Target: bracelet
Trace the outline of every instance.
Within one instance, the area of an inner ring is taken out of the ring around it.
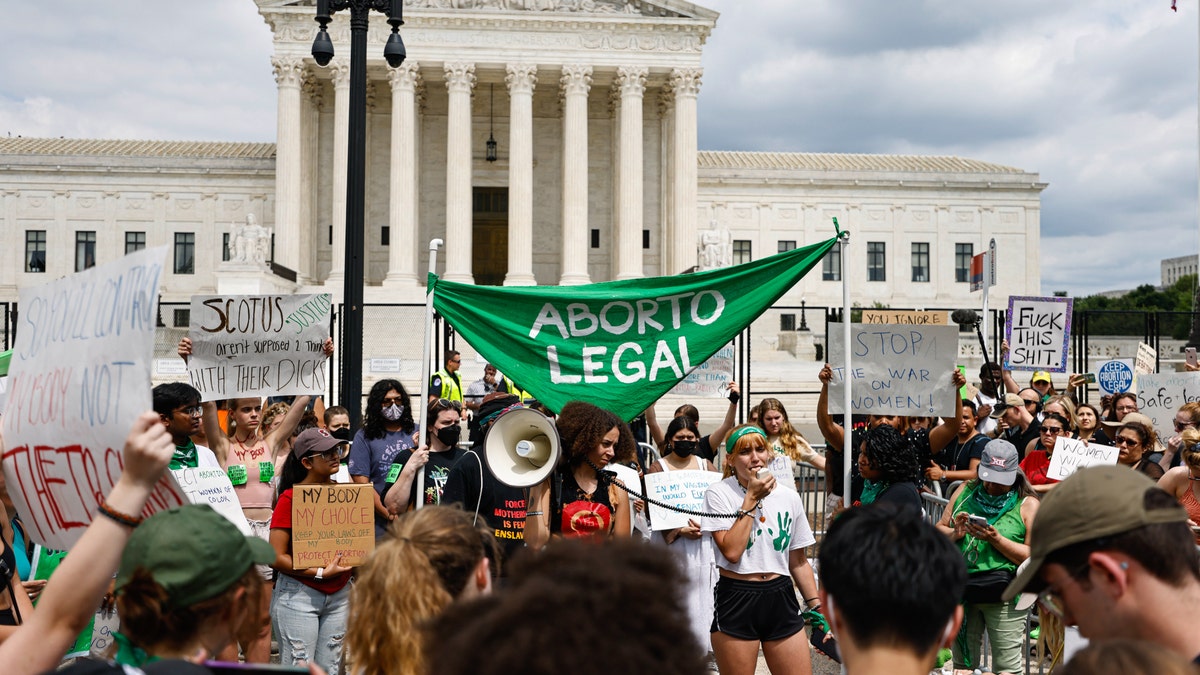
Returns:
[[[748,511],[738,509],[740,510],[735,511],[735,520],[739,520],[743,517],[748,517],[752,514]]]
[[[115,510],[108,505],[106,501],[102,501],[97,509],[97,513],[104,516],[117,523],[131,528],[135,528],[144,520],[142,517],[129,515]]]
[[[323,579],[323,568],[317,568],[314,578],[318,580]]]
[[[540,516],[544,515],[544,511],[527,511],[527,517],[532,516]]]

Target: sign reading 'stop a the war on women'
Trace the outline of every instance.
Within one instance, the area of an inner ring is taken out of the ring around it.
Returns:
[[[191,384],[199,390],[204,401],[233,398],[321,393],[326,387],[326,359],[322,346],[329,334],[330,294],[304,295],[222,296],[192,296],[189,334],[194,347],[187,369]]]

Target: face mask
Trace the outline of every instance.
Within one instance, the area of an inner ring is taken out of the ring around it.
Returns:
[[[694,453],[698,446],[697,441],[687,440],[672,441],[671,448],[676,454],[682,457],[686,457]]]
[[[348,442],[352,440],[352,435],[350,427],[343,427],[330,432],[330,435],[336,439]]]
[[[461,429],[459,425],[455,424],[444,428],[436,430],[436,436],[440,442],[447,446],[455,446],[458,442],[460,437]]]
[[[394,422],[399,420],[403,413],[404,408],[396,404],[393,404],[389,407],[384,408],[382,412],[383,416],[386,420]]]

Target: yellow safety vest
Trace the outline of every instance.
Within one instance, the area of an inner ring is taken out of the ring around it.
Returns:
[[[441,385],[440,398],[458,402],[462,404],[464,400],[462,391],[457,379],[443,369],[436,372],[433,376],[434,379],[440,378]],[[432,378],[430,383],[432,386]]]

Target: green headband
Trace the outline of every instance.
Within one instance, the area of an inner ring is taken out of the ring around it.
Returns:
[[[766,435],[764,431],[757,426],[749,425],[736,430],[731,434],[726,442],[726,450],[727,454],[732,453],[737,441],[744,436],[748,434],[757,434],[761,436],[766,440]]]

